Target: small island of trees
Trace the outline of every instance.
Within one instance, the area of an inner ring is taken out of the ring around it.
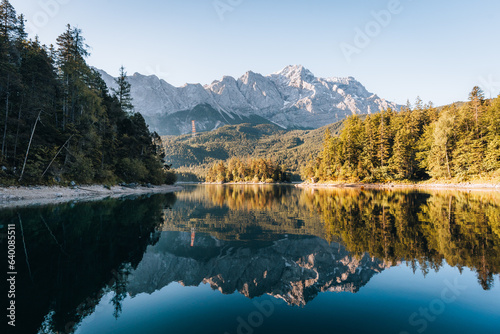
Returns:
[[[262,182],[266,183],[283,182],[290,182],[290,176],[287,172],[286,166],[275,163],[268,159],[250,159],[246,162],[236,158],[232,158],[226,163],[222,161],[216,163],[210,168],[206,177],[206,182],[216,182],[220,183],[235,182],[250,182],[257,183]]]

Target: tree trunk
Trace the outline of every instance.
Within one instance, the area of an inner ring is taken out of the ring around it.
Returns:
[[[44,177],[46,173],[49,169],[52,164],[63,149],[69,142],[74,135],[71,135],[67,141],[63,144],[54,157],[51,161],[46,169],[42,175],[42,179]]]
[[[382,111],[381,116],[381,121],[380,140],[380,157],[381,167],[384,167],[384,146],[383,148],[384,142],[384,116]]]
[[[10,76],[8,76],[7,81],[7,89],[6,102],[5,121],[3,137],[2,144],[1,155],[2,153],[2,158],[6,156],[6,150],[5,146],[6,144],[6,140],[8,121],[9,99],[10,94],[9,89],[9,84]]]
[[[17,149],[19,136],[20,126],[21,119],[22,109],[23,100],[22,99],[19,109],[17,124],[17,127],[15,140],[14,151],[14,166],[17,167]]]
[[[445,149],[446,159],[447,169],[450,180],[452,178],[450,169],[449,160],[447,149],[447,145],[445,145]]]
[[[32,141],[36,128],[38,122],[42,111],[40,109],[40,111],[35,122],[28,146],[24,161],[23,166],[19,180],[19,182],[21,181],[23,176],[27,160],[29,153],[30,148]]]
[[[62,130],[65,131],[66,123],[66,98],[63,99],[62,117]]]

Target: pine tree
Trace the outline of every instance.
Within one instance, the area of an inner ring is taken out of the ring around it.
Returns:
[[[456,109],[452,107],[451,109],[442,111],[439,118],[435,124],[433,134],[433,141],[428,159],[429,159],[428,163],[429,173],[433,178],[441,178],[445,177],[452,178],[452,169],[453,169],[451,152],[453,151],[453,136],[455,125],[456,113]]]
[[[454,178],[461,180],[487,175],[493,177],[498,177],[500,170],[500,97],[487,103],[483,98],[480,89],[476,87],[471,94],[471,101],[461,106],[453,105],[442,108],[439,113],[431,103],[424,105],[419,98],[415,104],[415,109],[411,109],[411,104],[398,113],[389,110],[367,116],[364,122],[351,117],[347,119],[339,137],[332,137],[327,132],[323,145],[323,149],[318,156],[310,158],[302,172],[303,179],[321,181],[358,179],[367,182],[397,180],[413,180],[431,177],[436,179],[445,178]],[[480,132],[476,127],[476,105],[477,107],[477,122]]]
[[[4,120],[0,159],[7,158],[7,140],[9,120],[9,113],[12,106],[12,98],[18,89],[19,82],[19,78],[17,74],[20,61],[19,53],[15,43],[18,39],[18,29],[16,11],[8,0],[3,0],[0,4],[0,98],[5,100],[5,116]]]
[[[373,170],[379,166],[378,152],[377,139],[377,133],[376,116],[370,115],[364,120],[364,127],[365,139],[363,147],[363,155],[362,153],[363,161],[363,167],[365,170],[365,174],[371,179],[372,173],[373,175]]]
[[[321,155],[322,163],[321,170],[322,168],[321,175],[322,173],[325,180],[329,180],[333,178],[333,172],[332,168],[334,167],[335,159],[335,155],[331,133],[329,128],[327,128],[324,133],[323,148]]]
[[[362,122],[358,116],[354,115],[349,117],[346,121],[345,127],[340,137],[343,149],[344,169],[341,176],[345,177],[346,179],[358,177],[358,167],[363,149],[364,135],[362,126]]]
[[[15,9],[8,0],[3,0],[0,4],[0,34],[10,41],[12,41],[16,39],[18,35],[18,23]]]
[[[479,115],[481,111],[482,108],[481,108],[484,103],[484,93],[479,86],[475,86],[469,95],[469,99],[471,103],[471,106],[473,110],[475,118],[476,130],[479,134],[480,129],[479,128]]]
[[[396,132],[394,139],[392,154],[389,163],[390,167],[394,170],[396,179],[411,179],[413,172],[413,139],[409,127],[408,120],[409,112],[403,112],[403,114],[394,117],[391,126]]]
[[[125,68],[121,65],[119,76],[115,81],[119,88],[113,90],[113,91],[119,102],[122,109],[129,114],[133,112],[134,108],[132,103],[131,90],[131,85],[127,78],[127,73],[125,72]]]
[[[485,123],[488,124],[487,128],[488,132],[486,136],[487,146],[485,157],[483,164],[485,170],[489,172],[500,171],[500,94],[491,104],[486,111],[485,119]]]
[[[27,40],[24,15],[17,16],[9,2],[4,0],[0,5],[0,143],[1,150],[0,161],[5,168],[0,169],[0,184],[20,184],[50,183],[72,180],[83,183],[98,182],[147,182],[157,184],[176,181],[172,173],[163,162],[164,152],[160,137],[156,134],[151,134],[142,115],[125,113],[117,98],[110,96],[106,85],[98,73],[87,65],[85,59],[89,54],[81,31],[68,25],[65,32],[57,38],[57,48],[41,45],[38,39]]]
[[[57,43],[58,47],[56,60],[56,64],[59,68],[60,78],[63,88],[63,93],[64,97],[63,102],[62,125],[63,131],[69,123],[75,123],[77,115],[77,111],[80,107],[78,99],[80,92],[87,86],[83,79],[88,75],[90,71],[85,62],[85,58],[89,56],[88,47],[85,43],[80,29],[72,28],[68,23],[66,31],[57,38]]]
[[[391,145],[390,142],[391,136],[389,124],[390,124],[390,115],[391,117],[390,111],[388,112],[382,111],[380,114],[379,137],[379,143],[378,141],[379,150],[378,154],[380,161],[380,167],[385,167],[388,162],[389,158],[391,154],[390,149]]]
[[[19,42],[26,41],[28,38],[28,33],[27,35],[25,24],[26,20],[24,14],[20,14],[18,17],[17,22],[18,22],[17,29],[17,41]]]

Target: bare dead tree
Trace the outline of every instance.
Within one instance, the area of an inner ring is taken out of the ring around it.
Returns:
[[[40,110],[36,119],[31,135],[27,150],[24,161],[22,170],[20,175],[19,182],[21,181],[24,173],[26,164],[30,149],[33,138],[36,128],[37,125],[40,119],[40,117],[42,110]]]

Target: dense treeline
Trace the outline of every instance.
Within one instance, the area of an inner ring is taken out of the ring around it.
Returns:
[[[82,183],[148,182],[157,184],[172,181],[172,175],[163,164],[164,152],[159,135],[150,133],[142,116],[131,109],[130,86],[122,67],[120,78],[117,82],[120,88],[111,94],[99,74],[88,66],[85,59],[89,54],[81,31],[68,25],[66,31],[57,38],[57,47],[41,45],[37,38],[29,40],[25,28],[25,20],[23,15],[18,16],[8,0],[2,0],[0,7],[0,125],[1,142],[0,163],[0,183],[5,184],[47,184],[72,180]]]
[[[206,179],[207,182],[264,182],[268,183],[277,182],[290,182],[290,176],[287,172],[286,166],[274,163],[269,159],[251,159],[245,162],[236,158],[232,158],[226,163],[221,161],[213,165],[209,170]]]
[[[439,110],[431,106],[424,106],[418,100],[415,107],[408,106],[400,112],[389,110],[368,116],[363,120],[356,116],[349,117],[339,137],[334,137],[326,130],[322,151],[317,157],[309,162],[302,171],[302,175],[305,180],[324,181],[343,181],[382,182],[394,180],[451,179],[462,181],[478,178],[500,177],[500,97],[492,100],[485,100],[481,90],[476,86],[470,94],[470,101],[464,104],[447,106]]]

